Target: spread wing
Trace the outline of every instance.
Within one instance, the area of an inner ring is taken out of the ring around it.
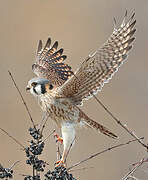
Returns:
[[[36,61],[32,66],[32,69],[34,73],[38,76],[42,78],[45,78],[51,81],[52,84],[57,86],[58,87],[65,83],[65,81],[74,73],[71,71],[71,67],[64,63],[64,61],[66,58],[66,56],[65,55],[61,55],[63,54],[63,50],[62,48],[58,50],[57,51],[58,44],[57,40],[51,47],[51,40],[49,37],[44,48],[42,46],[42,41],[40,40],[38,45]]]
[[[124,19],[122,23],[118,29],[115,27],[113,32],[105,44],[92,55],[89,56],[81,65],[75,73],[59,90],[59,91],[63,96],[68,97],[76,104],[79,104],[82,100],[92,96],[92,94],[94,94],[98,92],[98,90],[101,90],[104,85],[104,83],[107,83],[122,64],[127,58],[129,50],[132,48],[132,43],[135,38],[133,36],[136,30],[134,26],[136,22],[136,20],[134,20],[134,13],[128,21],[127,18],[127,11],[124,18]]]

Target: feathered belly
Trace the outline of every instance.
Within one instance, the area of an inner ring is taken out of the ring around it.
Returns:
[[[71,123],[75,123],[76,124],[79,120],[79,109],[77,107],[72,105],[67,99],[52,99],[48,97],[45,96],[45,97],[40,98],[40,105],[42,109],[44,112],[48,112],[51,119],[53,119],[60,128],[62,124],[63,123],[67,122]]]

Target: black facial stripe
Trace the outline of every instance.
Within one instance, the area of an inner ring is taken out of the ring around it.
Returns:
[[[34,94],[38,94],[35,88],[33,88],[33,91],[36,93]]]
[[[46,93],[45,85],[43,84],[41,84],[41,92],[42,94]]]

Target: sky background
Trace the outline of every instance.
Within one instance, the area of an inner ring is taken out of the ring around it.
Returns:
[[[33,96],[25,91],[28,80],[35,76],[31,69],[32,64],[35,60],[36,51],[38,40],[42,39],[45,44],[48,37],[52,37],[52,42],[59,40],[59,48],[64,48],[64,52],[68,57],[66,61],[75,70],[89,54],[93,52],[104,43],[112,32],[113,28],[113,17],[116,17],[117,24],[121,23],[126,10],[131,15],[134,10],[136,12],[137,26],[136,41],[127,61],[109,83],[105,85],[103,89],[97,96],[111,111],[118,118],[125,123],[141,137],[144,136],[146,144],[148,141],[148,136],[147,132],[148,122],[147,118],[148,116],[148,68],[147,49],[148,39],[147,35],[148,29],[148,1],[128,0],[53,0],[0,0],[0,83],[0,102],[1,127],[19,140],[25,147],[30,137],[27,130],[31,125],[28,115],[12,82],[8,74],[8,70],[11,71],[27,103],[36,124],[40,122],[42,116],[42,112]],[[78,131],[75,147],[72,150],[68,158],[68,166],[69,166],[87,157],[91,154],[102,150],[109,147],[132,139],[132,137],[119,126],[114,121],[94,99],[92,99],[84,103],[83,110],[93,119],[103,124],[121,137],[116,141],[94,131],[83,129]],[[101,179],[105,180],[110,179],[110,180],[121,179],[128,171],[131,165],[147,155],[145,149],[137,143],[136,143],[103,154],[81,165],[81,167],[85,167],[89,169],[73,172],[74,177],[81,180],[88,180],[92,178],[95,180]],[[21,149],[14,141],[0,131],[0,161],[6,168],[18,160],[21,162],[14,167],[15,175],[14,179],[18,180],[23,179],[19,174],[31,174],[31,168],[25,164],[25,154]],[[49,162],[49,168],[53,169],[54,163],[56,159],[55,144],[54,138],[52,136],[47,142],[42,158]],[[148,180],[148,170],[146,165],[136,171],[135,176],[141,180]],[[45,129],[45,137],[56,127],[52,120],[49,120]]]

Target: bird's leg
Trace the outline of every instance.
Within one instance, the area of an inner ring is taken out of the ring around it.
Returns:
[[[66,123],[62,125],[61,132],[62,130],[63,143],[64,149],[61,160],[57,161],[56,163],[56,167],[61,166],[65,166],[65,161],[66,163],[67,156],[71,148],[74,143],[75,139],[75,129],[74,124],[70,123]]]

